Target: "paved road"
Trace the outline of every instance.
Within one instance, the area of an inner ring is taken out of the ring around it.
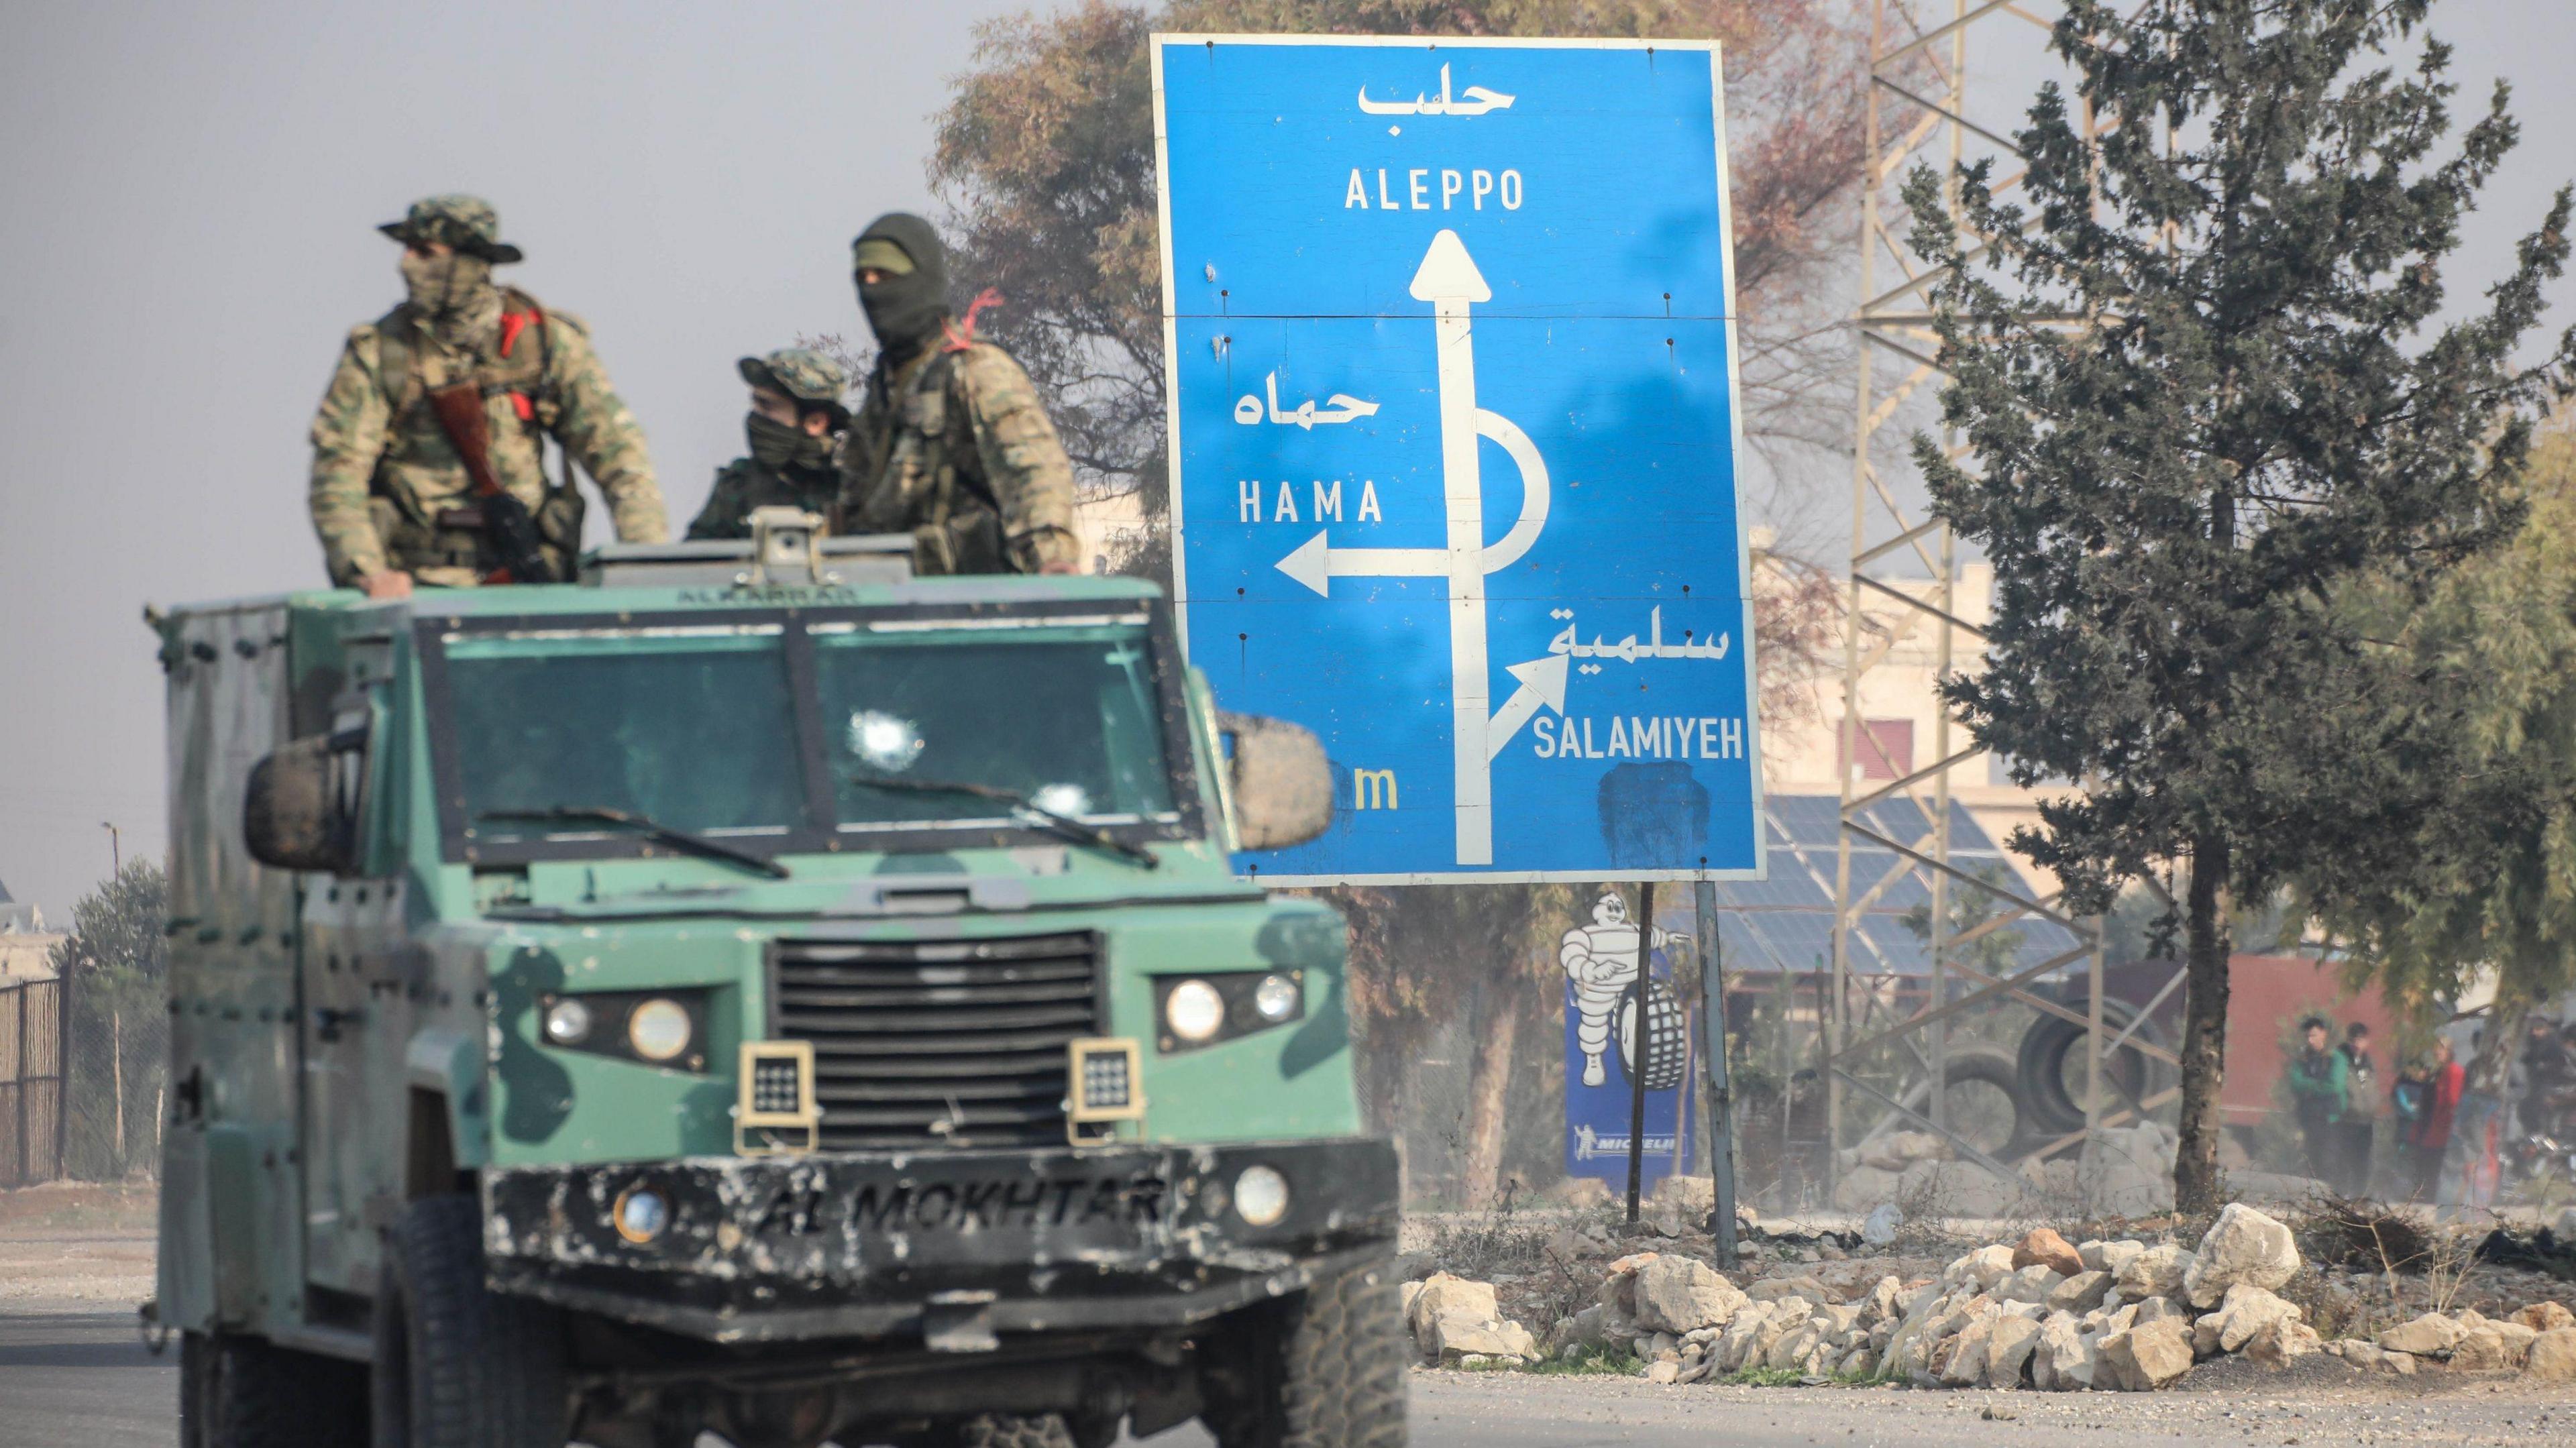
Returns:
[[[2576,1393],[2485,1383],[2437,1388],[2348,1388],[2321,1381],[2247,1380],[2234,1388],[2133,1396],[1655,1387],[1631,1380],[1424,1373],[1412,1385],[1413,1442],[1420,1448],[1795,1448],[1836,1444],[1846,1448],[2032,1448],[2074,1442],[2090,1448],[2230,1448],[2298,1444],[2327,1448],[2388,1444],[2529,1444],[2562,1448],[2576,1437]],[[175,1442],[176,1363],[146,1355],[125,1312],[29,1310],[0,1306],[0,1448],[170,1448]],[[1154,1439],[1153,1448],[1207,1448],[1208,1440],[1192,1429]]]

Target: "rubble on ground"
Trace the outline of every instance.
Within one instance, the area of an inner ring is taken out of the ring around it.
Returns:
[[[2298,1278],[2310,1302],[2324,1275],[2307,1272],[2290,1226],[2242,1202],[2229,1204],[2193,1245],[2120,1236],[2074,1241],[2044,1226],[2013,1241],[1984,1244],[1946,1261],[1891,1259],[1892,1272],[1847,1257],[1841,1234],[1797,1232],[1745,1215],[1743,1231],[1773,1248],[1771,1269],[1728,1276],[1688,1251],[1636,1250],[1596,1267],[1598,1286],[1539,1335],[1506,1315],[1495,1286],[1442,1273],[1406,1286],[1405,1317],[1423,1361],[1456,1366],[1528,1366],[1545,1357],[1602,1367],[1620,1363],[1653,1383],[1687,1384],[1724,1379],[1893,1382],[1919,1387],[2153,1392],[2179,1382],[2199,1363],[2230,1356],[2273,1370],[2323,1353],[2364,1374],[2517,1373],[2542,1382],[2576,1382],[2576,1314],[2557,1301],[2534,1301],[2494,1318],[2452,1303],[2369,1336],[2325,1341],[2303,1305],[2282,1294]],[[1570,1264],[1595,1228],[1565,1228],[1561,1262]],[[1783,1237],[1815,1244],[1781,1249]]]

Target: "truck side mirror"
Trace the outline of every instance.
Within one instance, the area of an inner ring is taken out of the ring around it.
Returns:
[[[1315,734],[1293,723],[1263,716],[1219,714],[1218,728],[1231,742],[1229,780],[1240,848],[1251,850],[1284,848],[1315,839],[1330,826],[1333,815],[1333,783],[1323,747]]]
[[[357,868],[358,806],[364,774],[366,732],[362,729],[295,740],[258,762],[248,778],[244,807],[244,837],[249,853],[263,865],[288,870],[345,874]]]

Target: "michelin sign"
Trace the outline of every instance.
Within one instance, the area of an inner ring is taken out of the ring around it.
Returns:
[[[1176,591],[1190,656],[1228,708],[1297,720],[1321,736],[1336,771],[1336,825],[1318,841],[1237,861],[1267,882],[1296,883],[1746,878],[1762,871],[1747,562],[1738,497],[1739,427],[1718,54],[1711,44],[1163,36],[1154,39]]]

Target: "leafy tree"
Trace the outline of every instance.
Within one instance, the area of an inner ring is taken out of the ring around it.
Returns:
[[[2411,829],[2393,851],[2412,868],[2353,877],[2322,871],[2300,881],[2303,900],[2397,1008],[2418,1019],[2463,994],[2480,968],[2494,967],[2497,987],[2483,1051],[2470,1065],[2470,1090],[2501,1094],[2527,1011],[2576,985],[2576,435],[2563,417],[2533,449],[2523,483],[2529,518],[2508,545],[2459,569],[2420,605],[2391,588],[2358,588],[2353,604],[2365,627],[2385,631],[2428,686],[2421,697],[2445,724],[2446,753],[2427,759]]]
[[[159,863],[139,858],[74,906],[71,932],[53,948],[51,963],[72,994],[66,1087],[71,1175],[116,1180],[151,1165],[157,1153],[161,1090],[166,1067],[167,879]]]
[[[2502,86],[2448,155],[2449,50],[2429,37],[2409,70],[2386,58],[2416,39],[2430,0],[2148,0],[2140,7],[2071,0],[2050,41],[2107,131],[2088,143],[2057,86],[2042,90],[2020,135],[2027,200],[2007,200],[1982,163],[1958,178],[1966,229],[1987,252],[1972,269],[1928,169],[1906,183],[1922,252],[1955,268],[1936,291],[1948,421],[1969,439],[1973,470],[1916,440],[1936,509],[1993,560],[1998,590],[1985,671],[1943,688],[1979,742],[2009,757],[2022,784],[2054,775],[2092,782],[2085,795],[2052,800],[2013,843],[2063,879],[2079,912],[2106,907],[2120,882],[2187,857],[2187,985],[2177,1197],[2191,1211],[2216,1206],[2218,1105],[2228,1001],[2228,896],[2259,898],[2292,875],[2401,871],[2416,755],[2441,749],[2442,719],[2397,651],[2374,646],[2337,594],[2359,578],[2412,599],[2511,532],[2520,516],[2506,484],[2530,447],[2533,409],[2576,354],[2571,338],[2533,370],[2511,362],[2567,255],[2565,192],[2473,315],[2435,328],[2460,217],[2516,138]]]

